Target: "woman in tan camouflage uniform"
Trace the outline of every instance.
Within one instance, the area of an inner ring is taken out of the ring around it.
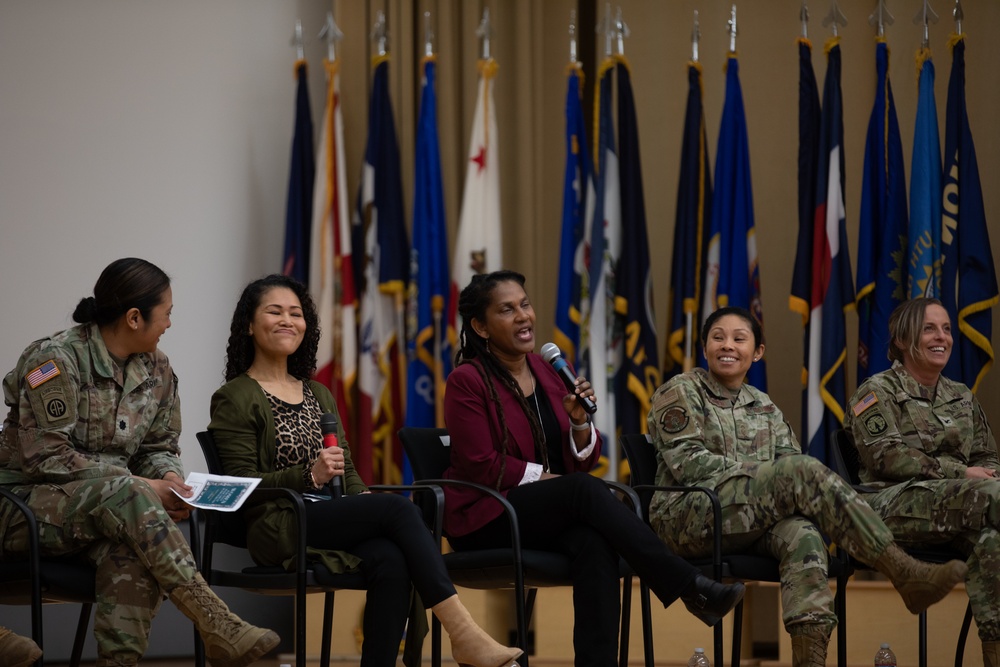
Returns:
[[[857,559],[871,565],[891,579],[910,611],[916,614],[946,595],[966,574],[965,564],[958,561],[935,567],[910,558],[895,543],[891,532],[856,492],[818,459],[804,454],[783,415],[766,394],[744,382],[748,368],[764,354],[761,327],[749,312],[741,308],[722,308],[708,317],[701,334],[708,367],[673,377],[655,392],[647,424],[658,452],[657,484],[714,488],[722,504],[722,543],[724,551],[760,553],[778,558],[781,582],[783,622],[792,639],[794,667],[823,667],[829,638],[836,621],[832,593],[828,584],[825,533]],[[651,522],[659,534],[678,554],[692,557],[709,555],[711,547],[712,508],[703,494],[658,493],[650,505]]]
[[[864,381],[852,398],[845,422],[862,460],[861,481],[880,490],[864,496],[902,543],[948,544],[968,555],[967,589],[982,644],[986,667],[1000,667],[1000,478],[1000,465],[995,440],[979,401],[965,385],[940,375],[950,359],[953,342],[949,315],[938,299],[918,298],[900,304],[889,319],[891,368]]]

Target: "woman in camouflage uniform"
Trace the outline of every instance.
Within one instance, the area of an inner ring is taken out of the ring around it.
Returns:
[[[243,667],[278,645],[277,634],[242,622],[215,596],[198,573],[189,546],[174,521],[188,517],[188,507],[174,492],[191,495],[183,481],[178,442],[181,420],[176,378],[165,355],[156,346],[169,325],[173,300],[168,277],[159,268],[141,259],[129,258],[113,261],[98,278],[93,296],[82,299],[72,315],[79,325],[30,344],[3,382],[4,399],[10,409],[0,441],[0,483],[19,493],[38,518],[40,545],[46,556],[76,556],[89,560],[96,568],[95,634],[99,667],[137,664],[147,647],[150,624],[165,594],[194,622],[206,643],[206,653],[214,666]],[[27,527],[22,516],[0,502],[0,554],[23,555],[27,549]]]
[[[1000,667],[1000,471],[996,443],[979,401],[966,386],[941,375],[950,358],[953,342],[949,315],[937,299],[917,298],[899,305],[889,319],[891,368],[864,381],[852,398],[845,422],[861,457],[861,482],[880,490],[864,496],[901,542],[919,544],[948,544],[968,555],[967,589],[983,647],[985,665]]]
[[[828,584],[828,554],[822,532],[830,536],[850,554],[890,577],[911,612],[917,613],[942,598],[966,573],[965,563],[957,561],[935,567],[910,558],[894,543],[892,533],[855,491],[815,457],[803,455],[793,431],[767,395],[744,382],[748,368],[764,354],[761,327],[751,314],[743,308],[722,308],[709,316],[701,333],[709,370],[697,369],[670,379],[655,392],[647,424],[658,452],[657,484],[714,488],[722,504],[722,543],[724,551],[761,553],[779,559],[784,624],[792,639],[794,667],[823,667],[829,638],[836,621],[832,594]],[[701,557],[711,553],[712,508],[704,494],[657,493],[650,506],[651,522],[661,537],[682,556]]]

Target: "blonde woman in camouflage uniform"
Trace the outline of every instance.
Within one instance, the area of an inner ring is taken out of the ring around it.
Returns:
[[[967,588],[982,644],[985,666],[1000,667],[1000,472],[996,443],[979,401],[965,385],[940,376],[950,357],[953,343],[949,315],[937,299],[917,298],[899,305],[889,319],[891,368],[866,380],[853,395],[845,421],[861,456],[861,481],[880,490],[864,497],[881,516],[900,542],[948,544],[968,555]]]
[[[42,552],[48,556],[78,556],[96,566],[96,597],[94,628],[98,651],[97,667],[136,665],[147,647],[150,624],[165,594],[195,623],[206,644],[206,653],[214,666],[243,667],[278,645],[277,634],[246,624],[229,611],[198,574],[190,548],[174,521],[188,517],[188,507],[174,492],[190,495],[190,487],[184,485],[178,443],[181,420],[176,378],[165,355],[156,348],[160,337],[170,325],[172,296],[168,277],[159,268],[139,258],[117,259],[103,271],[94,288],[94,296],[82,299],[72,316],[80,325],[30,344],[3,382],[4,399],[10,409],[0,441],[0,482],[19,494],[37,515]],[[0,554],[20,556],[27,551],[26,523],[5,503],[0,502]]]
[[[722,545],[725,552],[750,552],[773,556],[780,561],[783,622],[792,639],[794,667],[822,667],[825,663],[830,634],[836,623],[833,596],[828,584],[828,556],[824,532],[856,558],[885,574],[893,583],[911,612],[917,613],[945,596],[966,574],[966,565],[958,560],[938,567],[909,558],[897,545],[885,524],[854,490],[817,459],[803,454],[793,431],[766,394],[743,382],[749,367],[765,353],[760,325],[746,309],[725,307],[708,316],[701,335],[709,370],[697,369],[670,379],[655,392],[647,424],[658,452],[657,484],[713,487],[722,503]],[[650,507],[652,524],[660,536],[680,555],[697,558],[711,553],[712,508],[702,494],[657,493]]]

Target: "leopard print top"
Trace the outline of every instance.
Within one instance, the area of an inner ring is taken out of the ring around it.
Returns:
[[[323,446],[323,439],[319,420],[323,411],[307,382],[303,382],[303,401],[298,404],[291,404],[283,401],[264,390],[273,415],[276,433],[276,445],[275,470],[281,470],[298,465],[306,465],[306,477],[312,463],[318,456]]]

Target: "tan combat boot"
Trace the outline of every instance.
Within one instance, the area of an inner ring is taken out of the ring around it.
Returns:
[[[508,648],[498,643],[476,624],[456,594],[433,606],[431,610],[441,622],[451,641],[453,658],[459,665],[475,667],[506,667],[517,664],[515,660],[523,654],[519,648]]]
[[[830,634],[830,630],[826,626],[820,625],[804,625],[793,628],[791,636],[792,654],[792,667],[825,667]]]
[[[915,559],[907,554],[894,542],[887,548],[873,565],[875,569],[888,577],[901,596],[910,613],[918,614],[945,597],[955,585],[965,579],[967,572],[967,564],[959,560],[953,560],[943,564],[931,564]]]
[[[982,648],[984,664],[984,667],[1000,667],[1000,641],[982,641]]]
[[[28,667],[41,657],[42,652],[32,639],[20,636],[4,627],[0,627],[0,665],[7,667]]]
[[[245,667],[275,647],[280,640],[277,634],[270,630],[256,627],[243,621],[229,610],[223,601],[216,596],[201,576],[197,574],[195,580],[170,591],[169,598],[183,614],[194,622],[205,644],[206,656],[214,667]]]

